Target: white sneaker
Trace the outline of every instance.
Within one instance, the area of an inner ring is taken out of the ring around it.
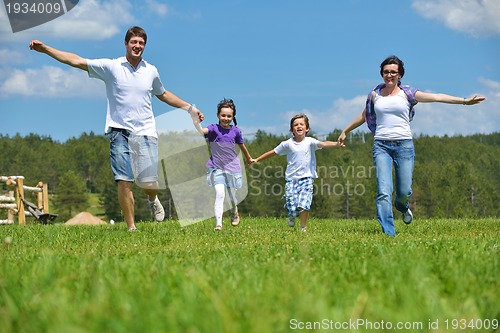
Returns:
[[[307,232],[307,227],[302,227],[301,225],[300,230],[302,232]]]
[[[408,209],[404,214],[403,212],[402,218],[404,223],[406,224],[410,224],[412,223],[413,215],[409,207]]]
[[[148,202],[151,208],[153,214],[156,221],[159,222],[163,221],[165,217],[165,214],[164,209],[158,197],[156,197],[154,201],[150,202],[148,198]]]
[[[288,224],[290,227],[294,227],[296,223],[296,218],[293,216],[288,216],[287,219]]]

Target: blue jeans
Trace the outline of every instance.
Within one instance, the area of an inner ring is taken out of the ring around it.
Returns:
[[[409,206],[409,199],[412,193],[412,175],[414,167],[415,155],[413,141],[409,139],[407,140],[396,140],[392,141],[384,140],[375,140],[373,146],[372,152],[377,178],[377,195],[376,199],[377,219],[381,226],[384,233],[393,236],[395,235],[394,219],[392,207],[393,179],[392,174],[394,165],[395,173],[396,189],[395,208],[399,211],[403,213],[407,211]]]

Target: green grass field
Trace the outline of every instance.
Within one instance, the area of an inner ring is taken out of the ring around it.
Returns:
[[[397,236],[393,239],[382,234],[376,221],[358,221],[310,219],[307,234],[288,227],[284,219],[264,218],[247,218],[236,228],[226,223],[221,233],[213,232],[213,220],[182,228],[177,222],[139,223],[140,232],[130,234],[123,223],[103,226],[72,226],[56,225],[0,226],[1,253],[0,266],[0,332],[18,332],[82,333],[87,332],[260,332],[322,331],[327,332],[493,332],[500,316],[500,223],[497,219],[467,220],[416,220],[409,226],[397,221]]]

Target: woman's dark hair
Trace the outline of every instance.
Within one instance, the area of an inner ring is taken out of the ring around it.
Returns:
[[[125,38],[125,42],[128,43],[132,37],[136,36],[141,37],[144,39],[145,45],[147,42],[147,35],[144,29],[140,27],[136,26],[135,26],[128,28]]]
[[[403,75],[404,77],[405,71],[404,66],[404,62],[396,56],[395,55],[391,55],[393,56],[390,56],[383,61],[380,66],[380,75],[383,76],[383,70],[384,66],[392,64],[398,65],[398,72],[402,79]]]
[[[309,120],[306,114],[300,113],[302,114],[298,114],[292,117],[290,123],[290,130],[294,129],[293,128],[293,124],[295,120],[303,118],[306,125],[306,129],[310,130]]]
[[[236,108],[234,103],[232,99],[228,99],[224,98],[225,99],[221,100],[217,106],[217,115],[219,115],[222,108],[227,107],[232,109],[233,111],[233,121],[235,125],[236,126],[237,126],[236,113]]]

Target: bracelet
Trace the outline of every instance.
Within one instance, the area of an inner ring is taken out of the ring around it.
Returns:
[[[463,105],[466,105],[466,98],[463,98]]]
[[[188,109],[187,110],[188,114],[190,114],[194,105],[195,104],[190,104]]]

